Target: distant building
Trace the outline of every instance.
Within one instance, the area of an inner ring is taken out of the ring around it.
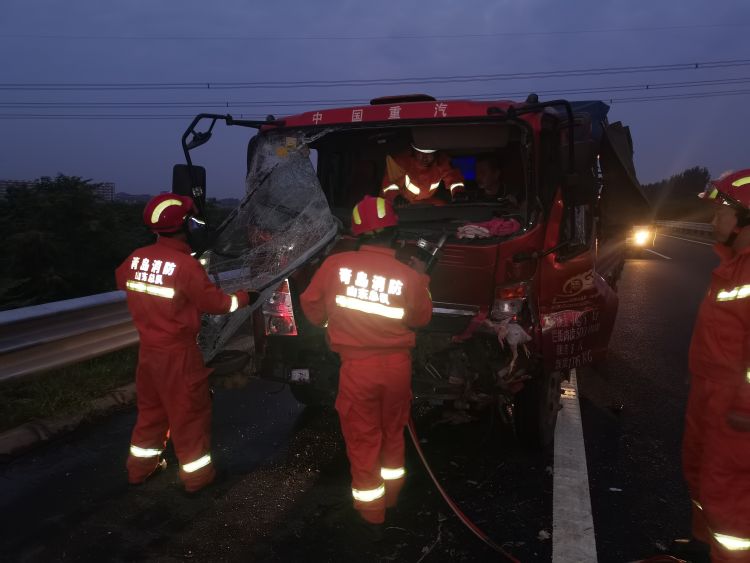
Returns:
[[[26,181],[4,180],[0,180],[0,198],[4,198],[6,195],[9,188],[27,188],[33,185],[33,181]]]
[[[114,201],[115,197],[115,184],[111,182],[105,182],[103,183],[99,183],[95,185],[94,190],[95,194],[100,198],[106,201]]]
[[[98,183],[92,186],[94,192],[97,197],[108,202],[114,201],[115,197],[115,184],[111,182],[105,182],[101,183]],[[29,188],[34,186],[36,182],[27,180],[0,180],[0,198],[4,198],[7,194],[8,188]]]

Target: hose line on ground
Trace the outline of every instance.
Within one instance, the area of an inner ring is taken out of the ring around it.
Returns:
[[[487,545],[513,563],[521,563],[514,557],[502,547],[496,543],[465,515],[455,502],[451,499],[439,482],[430,467],[421,448],[415,429],[413,421],[410,417],[407,425],[410,437],[419,456],[426,470],[442,497],[462,523],[475,535]]]

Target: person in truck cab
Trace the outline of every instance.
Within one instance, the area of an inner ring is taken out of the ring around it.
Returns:
[[[145,482],[149,477],[166,468],[166,461],[161,458],[167,441],[171,438],[180,466],[179,474],[187,493],[196,492],[213,482],[215,474],[210,453],[211,404],[208,379],[211,370],[205,366],[197,342],[202,313],[223,314],[232,312],[258,299],[258,293],[241,291],[228,295],[212,284],[200,263],[191,254],[189,239],[202,222],[194,218],[197,211],[191,197],[167,193],[154,196],[145,207],[143,218],[147,227],[158,236],[155,243],[135,250],[116,270],[117,288],[126,291],[128,307],[139,335],[140,345],[136,379],[136,390],[138,415],[132,434],[127,467],[129,483],[135,485]]]
[[[386,156],[386,168],[382,182],[381,191],[381,196],[390,202],[425,203],[440,205],[445,203],[439,196],[441,187],[448,194],[451,201],[461,201],[464,197],[464,180],[460,171],[452,166],[448,155],[438,150],[420,147],[412,142],[411,149],[393,156]]]
[[[507,192],[503,179],[503,175],[499,161],[494,155],[481,155],[476,159],[475,170],[475,174],[478,191],[476,195],[478,200],[488,202],[497,201],[501,199],[507,199],[510,204],[517,205],[518,203],[516,197]]]
[[[394,506],[405,478],[404,455],[404,430],[409,418],[411,399],[411,350],[416,345],[413,328],[426,325],[431,319],[432,305],[424,263],[413,258],[411,267],[396,259],[392,245],[398,220],[391,203],[382,198],[367,196],[353,208],[351,230],[361,240],[359,250],[333,254],[325,260],[300,298],[303,312],[312,323],[323,326],[327,321],[327,338],[330,348],[341,357],[339,385],[335,407],[338,412],[351,468],[353,505],[362,517],[359,523],[370,534],[379,535],[387,507]]]
[[[693,502],[693,539],[710,545],[711,560],[715,562],[750,562],[750,168],[710,181],[702,197],[716,204],[713,222],[716,251],[720,258],[719,266],[713,271],[710,287],[699,309],[689,350],[690,389],[686,414],[683,444],[683,470]],[[692,540],[692,546],[701,545]]]

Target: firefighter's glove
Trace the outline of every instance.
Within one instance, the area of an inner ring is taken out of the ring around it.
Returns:
[[[732,429],[742,432],[750,432],[750,412],[737,410],[730,410],[727,416],[727,422]]]

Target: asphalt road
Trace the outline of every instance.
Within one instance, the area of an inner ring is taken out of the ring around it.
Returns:
[[[252,380],[243,389],[218,389],[214,403],[214,455],[226,476],[216,487],[195,499],[182,496],[173,463],[167,472],[140,488],[129,489],[125,483],[124,463],[134,412],[124,412],[95,423],[0,468],[0,552],[4,561],[319,561],[492,561],[500,559],[464,528],[439,497],[410,447],[407,462],[409,477],[398,508],[390,514],[383,542],[365,545],[352,531],[347,464],[334,412],[303,410],[287,392],[268,382]],[[689,530],[689,504],[680,473],[679,451],[687,389],[686,355],[693,319],[715,261],[710,246],[659,236],[654,251],[627,262],[620,286],[620,309],[608,361],[595,369],[579,370],[578,381],[598,560],[604,562],[633,561],[656,553]],[[471,519],[521,561],[551,561],[553,455],[530,453],[520,448],[502,427],[489,418],[467,421],[443,418],[439,411],[418,412],[418,430],[426,454],[446,488]]]

